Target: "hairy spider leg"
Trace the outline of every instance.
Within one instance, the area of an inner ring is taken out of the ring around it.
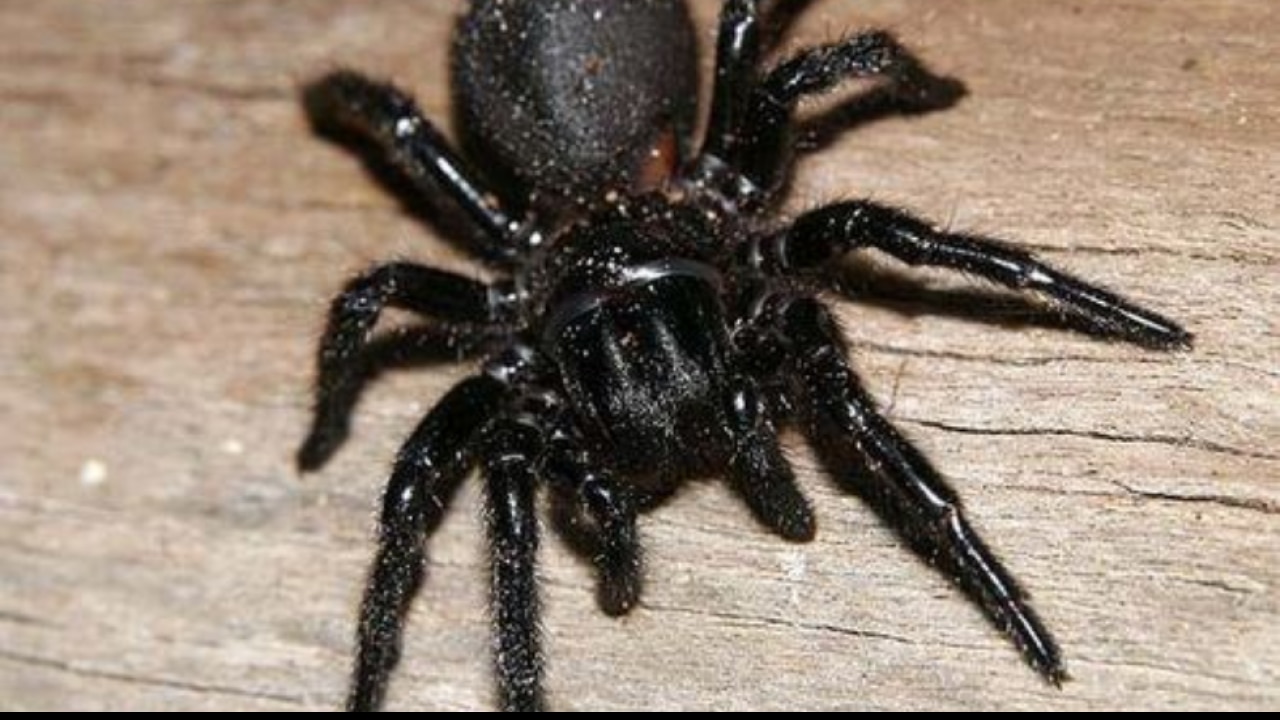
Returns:
[[[638,601],[643,581],[643,560],[636,526],[637,510],[634,499],[616,479],[593,460],[575,429],[567,424],[551,432],[542,466],[544,475],[555,491],[576,509],[584,509],[594,525],[589,534],[566,516],[561,516],[561,526],[578,549],[589,551],[599,574],[598,603],[603,611],[612,616],[620,616],[631,610]]]
[[[458,340],[448,339],[465,335],[478,336],[502,327],[509,313],[510,292],[503,285],[489,285],[452,273],[412,263],[397,262],[377,266],[349,282],[332,303],[326,329],[320,344],[313,427],[298,454],[298,464],[304,470],[313,470],[324,464],[345,438],[349,429],[349,409],[362,377],[367,376],[367,363],[362,351],[382,311],[388,306],[437,318],[441,332],[418,339],[443,344],[442,353]]]
[[[950,571],[967,593],[981,604],[993,622],[1011,637],[1029,663],[1051,683],[1060,684],[1067,675],[1056,642],[1024,598],[1021,589],[966,521],[958,498],[919,451],[881,415],[845,359],[845,349],[833,319],[817,300],[806,297],[789,300],[779,298],[771,313],[779,333],[791,347],[796,368],[795,391],[804,410],[808,435],[823,458],[836,472],[849,473],[851,468],[867,471],[845,479],[925,557]]]
[[[503,330],[494,327],[453,324],[443,327],[433,323],[396,328],[372,338],[342,367],[321,369],[314,401],[311,427],[297,454],[297,464],[303,472],[318,469],[336,450],[349,435],[352,417],[365,389],[389,370],[430,367],[478,358],[500,340]]]
[[[728,0],[722,14],[710,129],[693,174],[714,185],[737,205],[759,206],[783,188],[792,160],[791,130],[795,108],[802,98],[827,92],[846,79],[888,76],[895,94],[917,107],[943,106],[964,92],[958,81],[932,74],[923,63],[883,30],[857,34],[841,42],[804,50],[773,68],[761,78],[756,77],[760,48],[756,3]],[[739,182],[714,181],[724,167],[733,171]]]
[[[494,636],[494,659],[502,710],[509,712],[542,712],[547,710],[542,684],[543,667],[539,623],[540,606],[536,570],[536,558],[539,542],[534,500],[538,478],[534,468],[541,451],[543,433],[540,429],[516,420],[500,420],[486,431],[479,451],[487,480],[486,516],[490,543],[490,561],[492,577],[490,609]]]
[[[786,540],[800,542],[813,539],[815,523],[810,504],[798,488],[791,468],[780,448],[775,423],[756,383],[744,370],[751,361],[742,357],[741,350],[726,359],[725,352],[734,345],[724,322],[726,311],[715,296],[703,292],[702,280],[686,277],[669,277],[660,281],[671,305],[662,312],[662,327],[670,327],[687,349],[718,377],[725,376],[731,378],[723,389],[731,448],[726,470],[730,486],[762,525]]]
[[[728,416],[733,440],[733,452],[728,469],[730,483],[760,523],[784,539],[796,542],[807,542],[815,536],[815,521],[810,503],[798,488],[792,468],[781,450],[775,425],[755,383],[746,377],[740,377],[732,381]]]
[[[1091,333],[1114,337],[1156,349],[1189,348],[1193,336],[1173,321],[1104,290],[1044,264],[1030,254],[986,237],[940,231],[936,226],[896,209],[866,201],[853,201],[823,207],[800,216],[787,232],[763,244],[754,255],[767,266],[772,265],[775,272],[802,271],[823,268],[849,251],[864,248],[875,248],[913,266],[938,266],[962,271],[1012,288],[1037,292],[1074,316]]]
[[[541,240],[532,221],[511,214],[511,203],[486,184],[475,170],[451,148],[445,138],[421,112],[411,97],[391,84],[379,82],[352,71],[340,70],[327,75],[304,88],[304,101],[313,123],[322,130],[331,128],[353,131],[376,143],[391,162],[423,193],[433,196],[442,189],[482,231],[482,237],[472,237],[471,250],[484,260],[509,267],[517,263]]]
[[[473,464],[477,435],[495,416],[509,399],[509,386],[491,374],[474,376],[453,387],[426,416],[399,452],[383,498],[377,554],[369,574],[358,623],[358,649],[347,706],[350,711],[368,712],[377,709],[382,703],[390,673],[398,661],[405,613],[424,573],[426,536],[438,525],[460,481]]]
[[[701,154],[722,158],[727,158],[738,128],[742,126],[748,97],[755,83],[761,56],[759,0],[726,0],[722,8],[718,34],[715,73],[709,121]]]

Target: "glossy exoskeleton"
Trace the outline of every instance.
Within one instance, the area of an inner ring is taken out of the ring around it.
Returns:
[[[363,383],[388,365],[477,357],[481,369],[441,397],[400,451],[383,500],[378,547],[363,603],[349,710],[379,708],[399,651],[403,618],[425,568],[425,543],[462,478],[477,464],[484,476],[491,550],[494,655],[501,706],[512,711],[545,710],[535,565],[538,537],[534,496],[545,487],[563,528],[599,569],[599,604],[610,615],[631,611],[640,593],[642,573],[635,515],[693,477],[725,477],[761,525],[790,541],[806,541],[815,533],[814,517],[777,442],[780,426],[797,423],[831,469],[902,533],[913,549],[954,577],[1045,678],[1057,684],[1066,676],[1060,652],[1010,576],[968,524],[955,495],[927,460],[883,417],[847,362],[844,343],[830,310],[815,294],[849,252],[872,248],[911,264],[951,268],[1037,295],[1089,331],[1165,350],[1189,345],[1190,336],[1173,322],[992,239],[944,231],[899,209],[859,199],[815,209],[787,223],[776,211],[791,168],[793,116],[798,102],[852,78],[879,78],[879,92],[904,114],[945,107],[964,94],[958,82],[932,74],[886,32],[865,32],[764,65],[767,9],[754,0],[727,0],[722,7],[709,120],[700,145],[694,145],[698,85],[696,35],[685,4],[676,0],[474,0],[457,27],[453,66],[458,118],[470,161],[453,150],[405,92],[351,71],[336,71],[308,85],[304,100],[318,130],[376,153],[421,197],[445,197],[471,227],[459,238],[500,277],[489,284],[406,261],[380,265],[351,281],[334,302],[320,350],[315,424],[298,457],[303,469],[319,468],[347,435],[348,416]],[[379,315],[388,306],[423,315],[427,324],[370,340]]]

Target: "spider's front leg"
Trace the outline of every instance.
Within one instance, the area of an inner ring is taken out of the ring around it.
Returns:
[[[643,564],[636,524],[637,510],[634,497],[592,458],[575,429],[565,425],[552,431],[543,461],[543,471],[549,483],[572,508],[566,508],[561,524],[575,545],[589,552],[599,574],[598,602],[602,610],[612,616],[620,616],[631,610],[639,599],[643,581]],[[589,532],[575,525],[579,510],[585,511],[592,524]]]
[[[326,329],[319,348],[314,420],[308,436],[298,454],[298,464],[304,470],[316,470],[331,456],[347,435],[350,406],[369,365],[361,353],[384,308],[391,307],[408,310],[438,320],[437,332],[418,335],[420,340],[439,346],[440,353],[448,353],[451,347],[464,347],[468,341],[460,335],[481,335],[509,325],[514,313],[515,291],[508,285],[487,285],[459,275],[412,263],[398,262],[378,266],[351,281],[332,304]],[[422,355],[432,348],[420,346],[415,350]]]
[[[926,459],[879,412],[845,359],[845,350],[833,319],[818,301],[809,297],[790,299],[778,296],[766,302],[760,322],[769,323],[787,348],[797,375],[793,385],[808,426],[807,431],[824,461],[837,470],[866,469],[866,477],[852,478],[870,503],[895,526],[925,558],[949,570],[967,592],[980,603],[995,624],[1011,636],[1031,665],[1053,684],[1060,684],[1067,674],[1054,639],[1025,600],[1018,585],[968,524],[958,499]]]
[[[733,440],[733,451],[728,470],[729,479],[758,521],[784,539],[796,542],[806,542],[814,538],[816,526],[811,505],[797,485],[792,468],[781,450],[773,418],[755,383],[743,376],[731,382],[728,416]]]
[[[852,201],[821,208],[801,216],[784,234],[760,241],[749,253],[756,263],[772,274],[797,273],[820,270],[850,251],[863,248],[875,248],[911,265],[941,267],[958,270],[1016,289],[1037,292],[1067,311],[1093,333],[1115,337],[1156,349],[1176,349],[1189,347],[1193,337],[1178,324],[1106,290],[1090,284],[1040,262],[1030,254],[994,240],[971,235],[945,232],[933,225],[896,209],[866,201]]]
[[[448,392],[423,420],[400,451],[384,495],[379,532],[379,548],[368,579],[358,625],[358,650],[347,707],[351,711],[374,711],[381,705],[390,673],[398,660],[404,619],[407,607],[422,579],[425,562],[425,538],[439,522],[460,480],[471,466],[476,436],[508,402],[509,386],[488,374],[467,379]]]
[[[502,709],[509,712],[544,712],[546,708],[542,685],[543,665],[539,629],[540,604],[536,576],[536,557],[539,541],[534,502],[537,479],[534,468],[541,450],[543,430],[516,420],[502,420],[487,431],[480,451],[487,480],[487,521],[489,534],[492,581],[491,594],[491,612],[494,628],[494,658]]]

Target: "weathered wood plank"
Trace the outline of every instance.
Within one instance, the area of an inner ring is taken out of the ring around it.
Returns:
[[[589,572],[551,541],[544,566],[553,696],[558,709],[1274,709],[1280,705],[1280,371],[1277,174],[1280,163],[1280,19],[1265,0],[1074,2],[872,0],[817,3],[794,31],[794,45],[827,40],[860,25],[890,26],[930,61],[968,81],[973,95],[949,113],[878,123],[841,136],[802,164],[795,206],[861,194],[907,205],[959,227],[1003,234],[1186,321],[1200,336],[1193,354],[1159,356],[951,306],[939,314],[915,299],[848,305],[844,320],[869,384],[961,489],[979,526],[1027,586],[1062,642],[1075,679],[1061,691],[1046,688],[946,581],[916,562],[866,509],[821,478],[798,440],[792,451],[821,513],[820,539],[804,547],[784,546],[755,528],[720,486],[698,485],[644,522],[652,575],[644,605],[620,622],[595,612]],[[340,63],[395,77],[416,91],[431,116],[448,117],[445,52],[458,2],[0,1],[0,307],[0,707],[7,709],[333,709],[344,691],[355,605],[370,549],[371,510],[398,439],[463,368],[395,376],[376,386],[360,409],[354,438],[324,473],[300,480],[290,460],[306,424],[311,355],[326,301],[348,274],[379,257],[410,256],[461,269],[473,266],[400,211],[348,156],[308,135],[294,97],[299,81]],[[418,602],[392,706],[471,711],[491,707],[477,493],[470,489],[432,544],[432,575]],[[913,274],[921,286],[945,292],[962,284],[941,274]],[[697,2],[698,21],[709,41],[717,2]]]

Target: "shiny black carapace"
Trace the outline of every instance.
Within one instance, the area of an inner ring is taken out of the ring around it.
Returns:
[[[315,424],[298,457],[304,470],[319,468],[345,438],[351,410],[363,384],[387,366],[476,358],[480,370],[445,393],[401,449],[383,500],[378,548],[363,601],[349,710],[379,708],[399,651],[404,616],[424,573],[425,543],[461,480],[478,464],[484,477],[491,551],[493,644],[500,703],[508,711],[545,711],[535,560],[539,540],[534,497],[545,486],[558,526],[599,569],[599,605],[615,616],[632,610],[642,589],[637,511],[651,507],[692,477],[724,477],[760,524],[790,542],[812,538],[815,518],[777,441],[780,426],[798,424],[834,473],[900,531],[912,549],[951,575],[1050,683],[1066,676],[1059,650],[1011,577],[966,521],[957,497],[922,454],[882,416],[849,364],[840,331],[819,292],[850,252],[874,249],[912,265],[950,268],[1039,296],[1084,329],[1158,349],[1186,348],[1191,336],[1173,322],[989,238],[947,232],[900,209],[858,199],[815,209],[789,221],[776,212],[792,166],[793,115],[798,103],[856,77],[877,79],[876,96],[907,115],[948,106],[964,93],[958,81],[936,76],[885,32],[865,32],[767,64],[764,37],[777,37],[774,9],[752,0],[723,3],[709,118],[701,144],[694,144],[698,83],[695,32],[685,3],[677,0],[474,0],[457,27],[452,76],[466,157],[454,151],[404,91],[350,71],[336,71],[306,86],[305,103],[317,130],[370,152],[417,194],[462,211],[460,241],[490,266],[498,280],[486,283],[410,262],[383,264],[352,280],[333,303],[320,349]],[[422,315],[427,322],[371,340],[373,328],[387,306]]]

